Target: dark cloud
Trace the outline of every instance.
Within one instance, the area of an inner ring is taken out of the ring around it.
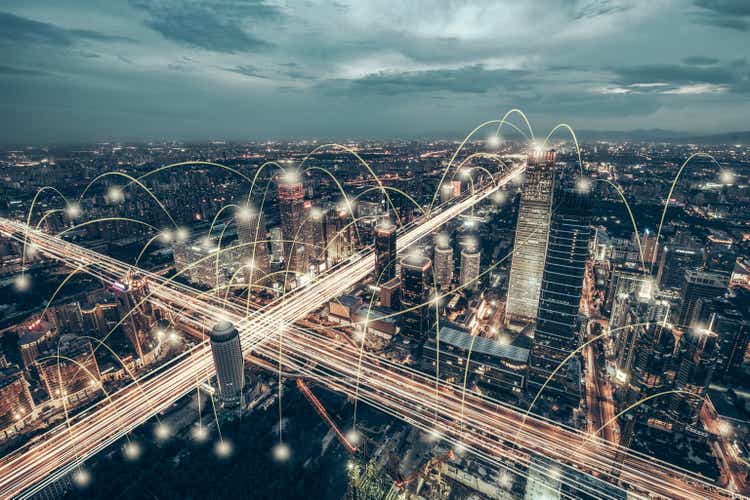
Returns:
[[[5,65],[0,65],[0,75],[13,76],[42,76],[50,74],[40,70],[13,67]]]
[[[629,9],[630,7],[614,0],[590,0],[582,2],[575,2],[581,5],[576,5],[573,14],[573,19],[577,20],[584,19],[588,19],[622,12]]]
[[[268,77],[260,72],[257,67],[250,65],[241,65],[236,67],[222,68],[227,71],[236,73],[247,77],[267,79]]]
[[[529,88],[527,78],[530,72],[523,70],[488,69],[481,65],[474,65],[455,69],[446,69],[405,72],[381,72],[350,80],[337,79],[324,82],[321,86],[331,94],[354,95],[371,94],[392,95],[418,93],[443,92],[478,94],[485,93],[492,89],[520,90]]]
[[[237,53],[248,52],[269,47],[271,43],[258,37],[247,29],[246,25],[260,22],[281,19],[281,13],[278,9],[259,0],[231,0],[211,1],[193,0],[173,1],[163,0],[157,1],[131,0],[132,6],[147,13],[149,26],[166,38],[181,44],[222,53]]]
[[[40,44],[67,47],[71,46],[80,40],[87,40],[99,42],[132,42],[133,39],[123,36],[107,34],[91,30],[73,29],[66,29],[53,24],[37,21],[5,12],[0,12],[0,43],[11,44]]]
[[[717,58],[712,57],[696,56],[690,56],[685,58],[681,61],[686,65],[699,66],[709,66],[717,64],[721,61]]]
[[[702,24],[742,31],[750,31],[750,1],[746,0],[695,0],[694,4],[700,8],[701,10],[694,14],[693,21]]]
[[[722,67],[707,67],[671,64],[645,65],[619,68],[614,71],[619,75],[620,84],[629,85],[643,83],[665,82],[671,84],[693,84],[697,83],[720,84],[729,84],[736,81],[736,75],[729,69]]]

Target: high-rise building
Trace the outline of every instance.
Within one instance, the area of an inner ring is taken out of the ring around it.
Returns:
[[[578,345],[580,322],[578,317],[591,232],[590,223],[590,200],[587,196],[571,191],[564,191],[551,221],[539,303],[537,311],[533,346],[529,369],[529,387],[535,393],[553,371]],[[564,369],[548,384],[547,390],[566,395],[575,404],[579,398],[577,377],[569,375]]]
[[[99,390],[101,377],[97,361],[92,349],[91,344],[88,340],[74,335],[63,335],[59,341],[59,345],[46,352],[43,360],[37,360],[37,369],[49,395],[53,399],[63,396],[72,397],[78,393],[93,390]],[[58,351],[60,355],[59,363],[57,359]]]
[[[211,349],[217,376],[219,397],[223,408],[232,409],[241,405],[242,393],[244,386],[244,360],[238,331],[233,324],[227,321],[219,321],[210,332]]]
[[[407,335],[421,339],[426,331],[431,308],[423,303],[428,300],[433,278],[431,274],[433,264],[429,258],[421,255],[410,255],[402,259],[400,264],[401,270],[401,277],[400,302],[402,310],[416,308],[403,314],[402,319],[404,326],[403,332]]]
[[[554,177],[555,151],[535,151],[528,154],[524,185],[522,191],[515,236],[515,245],[510,272],[508,298],[506,309],[506,321],[515,322],[531,322],[536,318],[542,282],[549,230],[552,204]]]
[[[436,245],[434,251],[435,279],[437,284],[442,290],[446,290],[450,289],[453,280],[454,266],[453,249],[450,243],[450,238],[447,234],[441,233],[436,238]]]
[[[684,275],[682,286],[680,292],[680,307],[677,324],[683,327],[690,327],[696,307],[700,299],[719,297],[727,291],[729,277],[725,274],[692,269],[688,269]]]
[[[304,248],[304,236],[302,229],[304,218],[304,187],[298,172],[286,172],[279,177],[278,184],[278,196],[279,212],[284,249],[284,259],[290,261],[288,265],[290,270],[299,273],[306,273],[308,265]],[[303,248],[302,252],[293,250]]]
[[[351,217],[349,211],[342,207],[331,207],[326,216],[325,232],[326,234],[326,246],[329,260],[334,264],[349,257],[353,252],[353,247],[356,228],[351,223]]]
[[[393,279],[396,275],[396,258],[397,254],[396,241],[396,226],[392,222],[389,217],[385,216],[381,220],[375,229],[374,247],[375,245],[375,269],[374,278],[377,285],[385,283]]]
[[[467,245],[462,249],[460,256],[460,263],[461,267],[460,278],[460,285],[469,289],[476,289],[479,280],[481,256],[477,243],[473,244]]]
[[[704,328],[691,328],[681,336],[677,350],[677,369],[674,384],[675,389],[682,392],[673,394],[669,403],[668,415],[679,425],[688,424],[693,425],[697,423],[700,409],[703,403],[705,393],[713,378],[717,365],[719,350],[717,334]]]
[[[322,210],[310,202],[305,202],[305,225],[304,230],[305,250],[307,253],[307,259],[312,266],[318,268],[326,262],[325,241],[325,227],[324,229],[325,218]]]
[[[0,429],[4,429],[13,424],[20,421],[34,409],[34,403],[29,388],[29,386],[22,372],[13,368],[4,368],[0,370]]]
[[[700,267],[703,263],[704,258],[704,254],[703,250],[697,242],[684,241],[684,244],[679,244],[675,238],[675,244],[664,245],[661,251],[659,262],[657,277],[657,282],[661,289],[668,289],[679,290],[686,270]]]
[[[251,207],[247,208],[239,212],[236,218],[238,240],[243,261],[241,265],[245,266],[245,279],[248,286],[262,282],[263,278],[270,272],[270,261],[267,238],[267,233],[263,213]]]

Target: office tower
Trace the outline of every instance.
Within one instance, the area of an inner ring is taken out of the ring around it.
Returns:
[[[63,335],[59,341],[59,345],[46,351],[43,361],[37,361],[37,369],[49,395],[53,399],[63,396],[71,397],[81,392],[92,390],[98,390],[100,382],[100,374],[97,361],[92,349],[91,344],[88,340],[74,335]],[[59,366],[57,359],[58,351],[60,355]]]
[[[8,368],[0,369],[0,429],[4,429],[20,421],[34,409],[34,403],[30,392],[28,383],[25,378],[22,372],[15,368]]]
[[[697,242],[691,242],[687,240],[680,244],[677,239],[674,239],[674,244],[670,240],[670,244],[663,246],[659,262],[657,277],[657,282],[661,289],[666,289],[679,290],[686,270],[700,267],[703,264],[704,256],[703,250]]]
[[[450,289],[453,278],[454,270],[454,265],[453,250],[450,243],[450,238],[446,233],[441,233],[436,238],[436,245],[434,251],[435,279],[437,284],[442,290],[446,290]]]
[[[399,292],[401,284],[399,276],[394,278],[380,285],[380,305],[387,308],[391,308],[395,309],[398,308],[399,302]]]
[[[739,375],[750,338],[750,310],[748,306],[748,292],[738,290],[737,295],[729,297],[720,297],[709,299],[699,299],[693,316],[695,320],[693,324],[697,327],[705,327],[717,335],[718,350],[717,357],[716,376],[722,379]]]
[[[284,241],[284,259],[288,261],[289,270],[304,274],[307,270],[306,252],[304,250],[304,235],[302,229],[304,218],[304,189],[302,181],[298,173],[294,172],[287,172],[280,176],[278,182],[278,196],[279,212],[282,236]],[[300,252],[295,250],[300,248],[304,251]]]
[[[396,258],[397,254],[396,241],[396,226],[392,222],[389,217],[385,216],[381,220],[375,229],[374,247],[375,245],[375,268],[374,277],[377,286],[383,284],[393,279],[396,275]]]
[[[721,296],[727,291],[728,283],[728,276],[720,273],[704,271],[692,269],[689,269],[685,272],[680,293],[680,307],[677,324],[683,327],[690,327],[697,302],[702,298],[713,298]]]
[[[244,384],[244,363],[238,330],[229,321],[219,321],[210,332],[210,344],[216,372],[219,397],[223,408],[231,409],[239,407],[241,403]]]
[[[402,311],[416,306],[420,306],[428,300],[433,278],[431,275],[432,263],[430,259],[421,255],[411,255],[402,259],[400,263],[401,269],[401,278],[400,301]],[[404,323],[404,334],[421,339],[426,330],[431,306],[425,305],[403,314],[402,319]]]
[[[343,207],[331,207],[326,216],[325,232],[326,234],[326,246],[328,254],[328,259],[334,264],[349,257],[353,252],[353,246],[356,228],[354,224],[351,224],[352,220],[348,210]]]
[[[474,244],[469,244],[464,247],[461,252],[460,257],[461,272],[460,273],[460,285],[470,290],[476,289],[479,281],[481,255],[477,244],[475,241]]]
[[[284,253],[283,237],[282,232],[280,227],[274,227],[270,229],[271,251],[271,257],[274,262],[278,263],[284,261],[283,251]]]
[[[446,203],[453,198],[453,188],[451,184],[445,183],[441,186],[440,195],[441,203]]]
[[[304,206],[305,210],[305,225],[303,230],[304,234],[305,248],[310,265],[314,266],[319,270],[320,266],[325,263],[326,259],[325,244],[325,234],[324,225],[325,219],[323,215],[323,211],[318,207],[313,205],[312,202],[307,201]]]
[[[667,374],[673,362],[673,354],[675,346],[675,338],[670,327],[663,322],[654,322],[644,328],[643,334],[638,337],[634,351],[634,359],[631,378],[633,386],[642,394],[653,392],[668,385],[669,381]]]
[[[550,222],[554,176],[555,151],[535,151],[528,154],[524,185],[522,191],[515,236],[515,244],[511,267],[506,312],[506,321],[515,322],[531,322],[536,318],[541,288]]]
[[[146,340],[146,335],[154,321],[153,309],[150,302],[143,299],[149,294],[148,284],[146,278],[140,274],[130,274],[123,279],[112,284],[110,289],[114,294],[117,301],[120,317],[124,319],[121,326],[139,358],[143,357],[143,345]]]
[[[578,317],[591,232],[590,223],[590,200],[588,196],[571,191],[564,191],[551,221],[539,303],[529,373],[529,387],[534,394],[552,372],[578,345],[580,323]],[[566,395],[576,405],[579,397],[577,377],[568,376],[566,370],[561,370],[549,384],[547,390]]]
[[[270,272],[270,261],[268,249],[267,234],[263,214],[254,208],[249,207],[239,212],[236,218],[239,251],[242,256],[241,265],[245,266],[245,278],[248,286],[262,282],[263,278]]]
[[[699,411],[703,403],[706,390],[711,382],[717,365],[719,351],[717,334],[704,328],[691,328],[681,336],[677,350],[677,371],[675,376],[674,389],[685,392],[678,393],[671,396],[668,413],[678,425],[687,424],[694,425],[698,422]]]

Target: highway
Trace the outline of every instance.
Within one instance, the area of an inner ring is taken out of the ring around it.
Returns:
[[[162,308],[178,312],[186,308],[180,319],[198,328],[209,327],[220,319],[227,319],[239,326],[244,352],[278,363],[280,352],[284,371],[296,371],[331,388],[354,397],[421,428],[436,433],[493,464],[520,472],[535,452],[614,483],[621,482],[637,495],[659,495],[674,498],[726,498],[732,495],[687,472],[630,451],[625,452],[625,466],[613,459],[617,448],[603,440],[532,415],[524,421],[523,411],[470,392],[463,397],[460,388],[443,383],[437,392],[433,378],[365,353],[360,366],[357,348],[297,327],[296,323],[370,274],[375,264],[372,250],[363,251],[315,281],[246,316],[244,308],[215,296],[201,296],[191,288],[139,270],[118,261],[7,220],[0,220],[0,233],[14,238],[25,237],[40,251],[110,282],[136,270],[146,275],[150,283],[150,301]],[[0,459],[0,498],[31,494],[67,472],[197,387],[200,381],[214,374],[208,343],[203,342],[140,381],[111,394],[111,401],[104,401],[48,433],[47,438]],[[405,228],[397,240],[402,251],[487,196],[522,172],[523,166],[507,171],[495,184],[468,195]],[[569,475],[563,476],[574,488],[591,488]]]

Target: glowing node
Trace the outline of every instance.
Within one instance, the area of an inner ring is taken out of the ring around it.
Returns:
[[[180,242],[184,241],[188,239],[190,235],[190,232],[188,228],[182,227],[178,227],[175,233],[175,236],[176,240]]]
[[[81,216],[82,211],[81,206],[77,203],[69,203],[65,209],[65,213],[67,217],[71,219],[75,219]]]
[[[171,435],[171,430],[169,426],[164,423],[158,423],[154,430],[154,434],[157,439],[161,441],[167,440]]]
[[[74,484],[80,488],[85,488],[90,484],[91,480],[91,475],[89,471],[85,469],[81,468],[76,471],[72,476],[72,481],[73,479]]]
[[[199,424],[193,427],[191,431],[191,435],[194,441],[199,442],[204,442],[208,439],[209,431],[207,427],[203,425]]]
[[[253,210],[247,205],[242,205],[236,212],[236,218],[242,222],[249,222],[253,214]]]
[[[501,141],[498,135],[494,134],[488,136],[486,143],[488,147],[495,148],[499,147],[501,143]]]
[[[284,443],[280,443],[273,447],[272,453],[274,458],[277,462],[284,462],[290,459],[291,453],[289,446]]]
[[[734,184],[735,178],[735,173],[730,170],[722,170],[720,174],[720,179],[721,183],[726,185],[730,185]]]
[[[31,243],[28,243],[26,247],[26,253],[27,257],[32,257],[36,256],[38,252],[38,248],[35,244]]]
[[[498,484],[503,488],[507,490],[513,486],[513,476],[510,472],[506,471],[501,471],[498,477]]]
[[[491,198],[494,203],[498,205],[499,205],[503,204],[506,200],[507,197],[504,191],[496,191],[492,196]]]
[[[15,287],[17,291],[27,291],[31,286],[31,280],[29,276],[25,274],[20,274],[15,277],[14,282]]]
[[[468,180],[470,177],[470,169],[461,169],[459,172],[459,177],[464,180]]]
[[[346,434],[346,437],[347,441],[353,445],[355,445],[359,444],[359,443],[361,436],[359,432],[354,429],[350,429]]]
[[[221,458],[227,458],[232,454],[233,448],[232,444],[228,441],[223,439],[216,443],[214,450],[217,456]]]
[[[579,177],[576,182],[576,191],[581,194],[586,194],[590,192],[592,184],[590,179],[586,177]]]
[[[123,454],[128,460],[133,461],[137,460],[141,456],[142,450],[139,444],[135,442],[128,442],[123,448]]]
[[[352,470],[354,467],[354,463],[352,461],[348,461],[347,464],[347,470]]]
[[[159,234],[159,238],[161,242],[166,244],[172,242],[172,241],[174,237],[175,236],[171,230],[167,229],[165,229]]]
[[[173,344],[176,344],[180,342],[180,337],[176,331],[171,331],[168,336],[168,340]]]
[[[108,191],[108,197],[111,202],[118,203],[124,201],[124,193],[119,186],[111,186]]]
[[[719,433],[723,436],[727,436],[731,434],[732,428],[731,424],[725,421],[721,421],[718,425],[718,429]]]

